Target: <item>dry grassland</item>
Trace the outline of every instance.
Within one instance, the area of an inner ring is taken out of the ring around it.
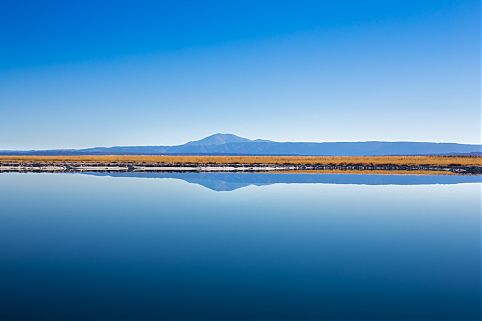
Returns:
[[[141,164],[190,165],[194,164],[233,165],[243,164],[250,165],[326,165],[339,166],[362,165],[372,166],[383,165],[430,166],[482,166],[482,157],[476,156],[360,156],[170,156],[155,156],[121,155],[105,156],[0,156],[0,163],[67,163],[72,162],[76,163],[115,164]]]

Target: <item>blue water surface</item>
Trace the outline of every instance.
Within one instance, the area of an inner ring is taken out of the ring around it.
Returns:
[[[481,320],[481,177],[430,176],[338,175],[218,174],[184,173],[141,175],[89,174],[0,174],[0,320],[369,320]]]

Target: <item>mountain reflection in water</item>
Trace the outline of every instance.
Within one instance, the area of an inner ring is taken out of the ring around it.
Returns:
[[[136,172],[119,173],[117,172],[86,172],[83,174],[99,176],[169,179],[178,179],[193,184],[197,184],[215,191],[232,191],[252,185],[259,186],[278,184],[345,184],[368,185],[418,185],[443,184],[477,183],[482,181],[482,176],[470,175],[408,175],[390,174],[386,175],[380,174],[305,174],[283,173],[253,173],[251,172],[239,173],[186,172],[158,172],[154,173]]]

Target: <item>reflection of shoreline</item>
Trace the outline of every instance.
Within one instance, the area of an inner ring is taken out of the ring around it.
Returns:
[[[458,173],[447,170],[356,170],[348,169],[326,170],[303,170],[279,167],[162,167],[138,168],[133,170],[126,167],[87,166],[75,168],[67,168],[60,166],[36,167],[22,167],[0,166],[0,173],[4,172],[37,173],[43,172],[50,173],[82,173],[86,172],[113,173],[154,173],[177,172],[182,173],[186,172],[205,173],[249,173],[305,174],[348,174],[369,175],[373,174],[382,175],[474,175],[469,173]]]
[[[252,185],[255,186],[260,186],[276,184],[341,184],[364,185],[422,185],[445,184],[476,183],[482,183],[482,176],[472,175],[409,175],[405,174],[401,175],[395,174],[390,175],[378,174],[367,175],[359,174],[335,173],[328,174],[324,173],[301,174],[293,173],[216,173],[194,172],[179,172],[147,173],[127,172],[121,173],[117,172],[86,172],[82,174],[97,176],[106,176],[118,178],[171,179],[178,179],[193,184],[200,185],[212,190],[219,191],[231,191]]]
[[[290,174],[340,174],[363,175],[475,175],[471,174],[458,173],[446,170],[359,170],[341,169],[336,170],[274,170],[269,173]]]
[[[87,165],[73,166],[69,164],[59,164],[61,165],[39,166],[32,165],[10,166],[0,166],[0,172],[95,172],[138,172],[142,173],[157,172],[267,172],[274,171],[293,170],[293,167],[271,166],[135,166],[131,165],[117,166],[93,165]]]

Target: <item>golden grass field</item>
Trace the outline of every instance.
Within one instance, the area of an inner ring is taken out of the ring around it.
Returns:
[[[170,156],[113,155],[101,156],[0,156],[0,163],[6,163],[69,162],[96,163],[96,164],[109,163],[130,164],[128,163],[143,164],[176,164],[180,165],[187,164],[246,164],[250,165],[257,164],[288,165],[329,165],[338,166],[361,165],[411,165],[415,166],[420,165],[447,166],[482,166],[482,156]]]

